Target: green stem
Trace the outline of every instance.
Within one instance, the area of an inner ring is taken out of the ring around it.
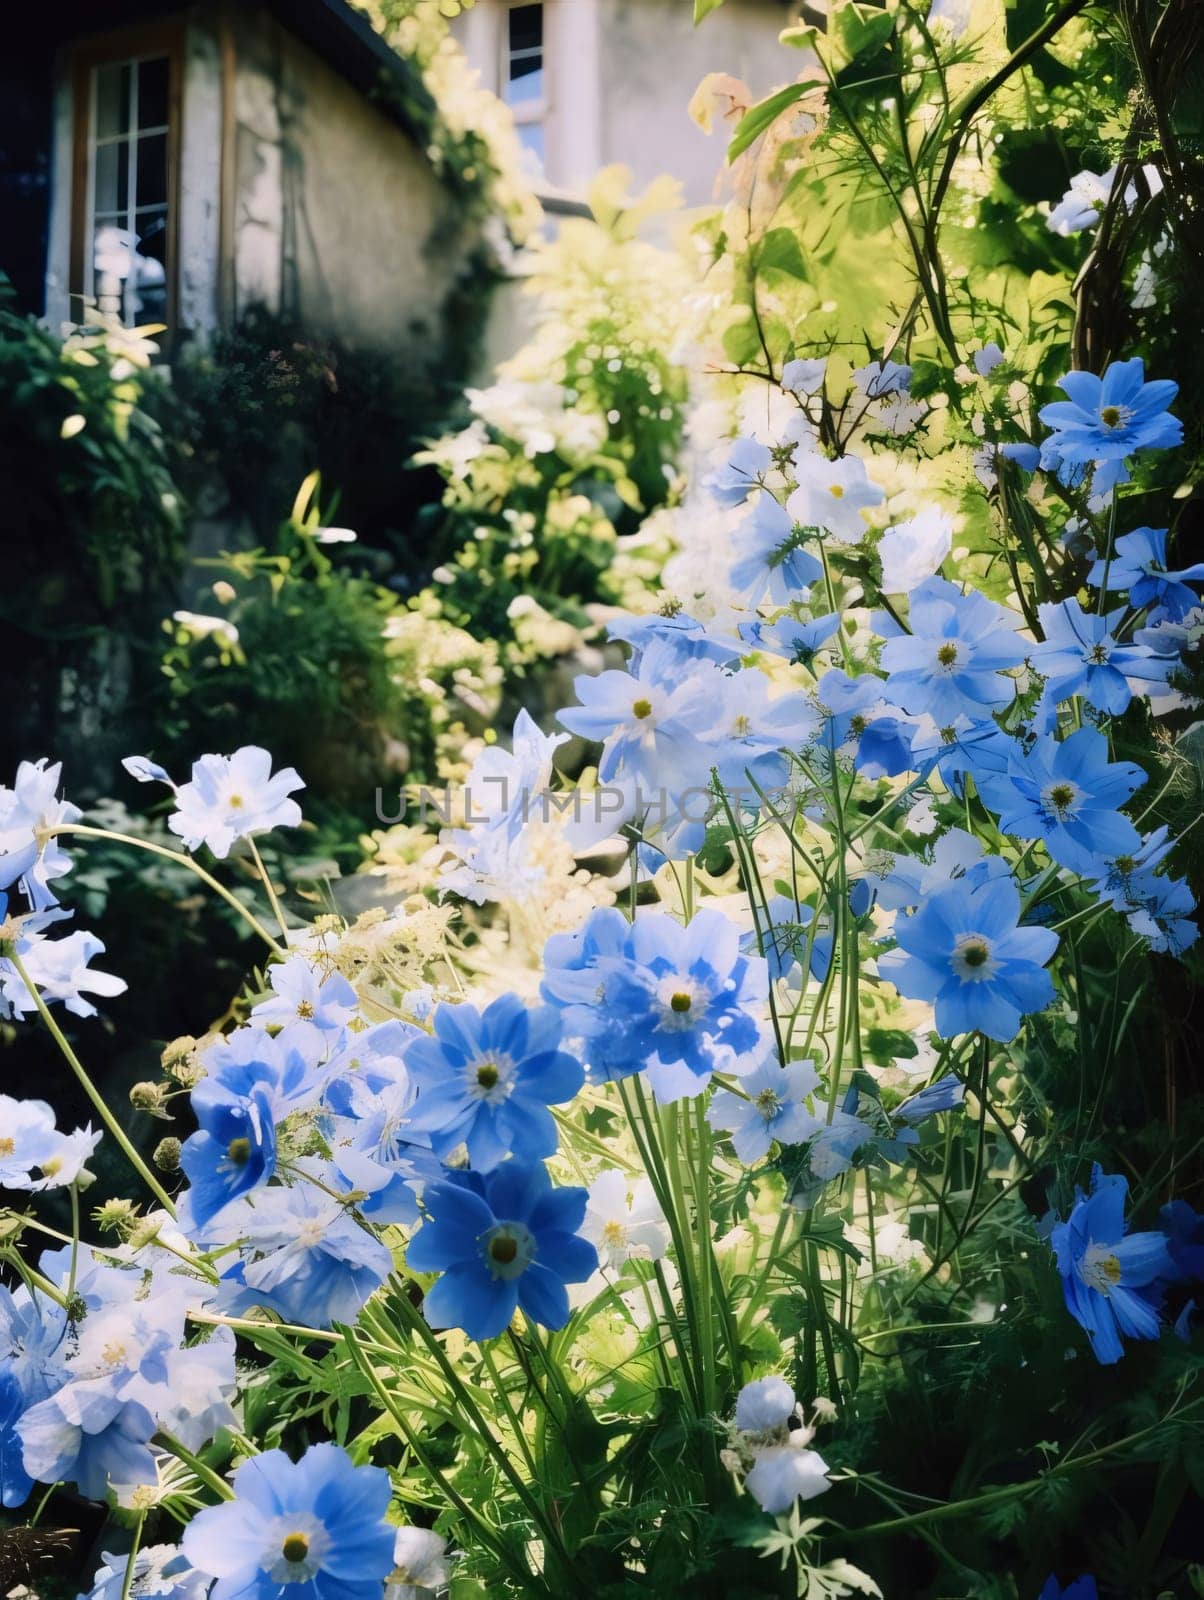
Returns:
[[[92,1104],[129,1161],[170,1217],[175,1218],[176,1214],[173,1202],[136,1150],[105,1101],[97,1090],[53,1016],[15,950],[10,948],[8,959],[30,994],[44,1023]]]
[[[144,850],[184,866],[229,904],[268,945],[282,959],[287,953],[249,909],[231,891],[190,856],[150,841],[107,829],[78,824],[62,824],[46,830],[47,836],[62,835],[74,835],[111,840]]]
[[[121,1593],[121,1600],[128,1600],[131,1594],[135,1571],[145,1519],[145,1512],[139,1512],[135,1523],[130,1551],[128,1555]]]

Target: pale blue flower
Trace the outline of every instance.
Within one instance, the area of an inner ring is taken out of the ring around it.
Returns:
[[[896,921],[896,949],[878,959],[879,970],[905,997],[933,1003],[938,1033],[946,1039],[975,1030],[1004,1043],[1015,1037],[1024,1016],[1043,1009],[1055,998],[1052,980],[1044,969],[1059,944],[1057,933],[1042,927],[1020,926],[1020,896],[1012,880],[992,879],[975,882],[961,878],[929,894],[914,915]]]
[[[246,1459],[233,1474],[234,1499],[201,1510],[186,1527],[183,1537],[184,1554],[197,1570],[217,1579],[209,1600],[381,1600],[382,1585],[393,1566],[394,1530],[386,1520],[391,1492],[389,1476],[382,1468],[353,1465],[347,1454],[332,1443],[313,1444],[295,1464],[279,1449]]]
[[[305,785],[292,767],[272,774],[270,752],[255,746],[244,746],[229,756],[206,754],[193,764],[191,779],[176,791],[176,809],[168,818],[168,828],[180,837],[190,852],[206,844],[217,857],[224,858],[237,840],[280,827],[296,827],[301,821],[301,810],[290,794]]]
[[[739,1091],[716,1089],[706,1113],[710,1127],[728,1133],[737,1156],[746,1167],[766,1158],[773,1144],[795,1145],[804,1143],[821,1125],[805,1103],[818,1085],[818,1075],[810,1059],[779,1065],[776,1053],[769,1054],[759,1066],[739,1080]]]

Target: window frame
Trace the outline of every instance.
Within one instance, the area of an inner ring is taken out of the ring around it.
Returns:
[[[543,129],[545,147],[540,169],[546,174],[547,158],[546,143],[550,105],[548,90],[548,49],[547,26],[549,7],[545,0],[508,0],[504,8],[504,20],[500,41],[500,97],[510,110],[517,130],[525,126],[538,125]],[[543,92],[539,98],[512,105],[507,97],[512,82],[511,65],[517,59],[531,58],[536,53],[534,46],[518,52],[511,50],[510,39],[511,15],[531,3],[538,3],[541,17],[539,54],[543,79]]]
[[[166,56],[168,63],[168,95],[166,132],[167,204],[164,319],[172,335],[178,332],[178,295],[180,163],[182,138],[183,72],[186,25],[181,17],[154,24],[119,30],[83,41],[70,52],[73,136],[70,252],[68,295],[71,320],[85,321],[95,301],[89,260],[95,207],[96,87],[98,68]]]

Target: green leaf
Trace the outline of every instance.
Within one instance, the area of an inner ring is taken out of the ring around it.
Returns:
[[[693,21],[696,26],[708,15],[719,8],[725,0],[694,0],[694,8]]]
[[[848,0],[831,18],[831,35],[838,43],[843,66],[862,56],[872,54],[890,38],[894,27],[894,19],[892,13],[858,3],[854,0]]]
[[[786,110],[798,102],[809,90],[821,86],[818,80],[805,80],[778,91],[749,109],[744,115],[728,148],[728,161],[734,161]]]
[[[755,258],[759,272],[772,271],[785,273],[792,277],[805,280],[807,275],[805,263],[796,233],[790,228],[778,228],[770,230],[765,236]]]

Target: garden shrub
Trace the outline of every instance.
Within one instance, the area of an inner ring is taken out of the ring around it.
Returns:
[[[6,485],[3,533],[7,562],[0,612],[10,643],[0,670],[6,705],[0,749],[8,767],[40,743],[68,749],[75,792],[93,795],[112,782],[116,758],[114,716],[129,728],[146,730],[157,677],[158,622],[175,598],[185,556],[184,510],[169,433],[170,398],[151,364],[153,329],[130,331],[102,319],[63,338],[14,313],[0,291],[0,477]]]

